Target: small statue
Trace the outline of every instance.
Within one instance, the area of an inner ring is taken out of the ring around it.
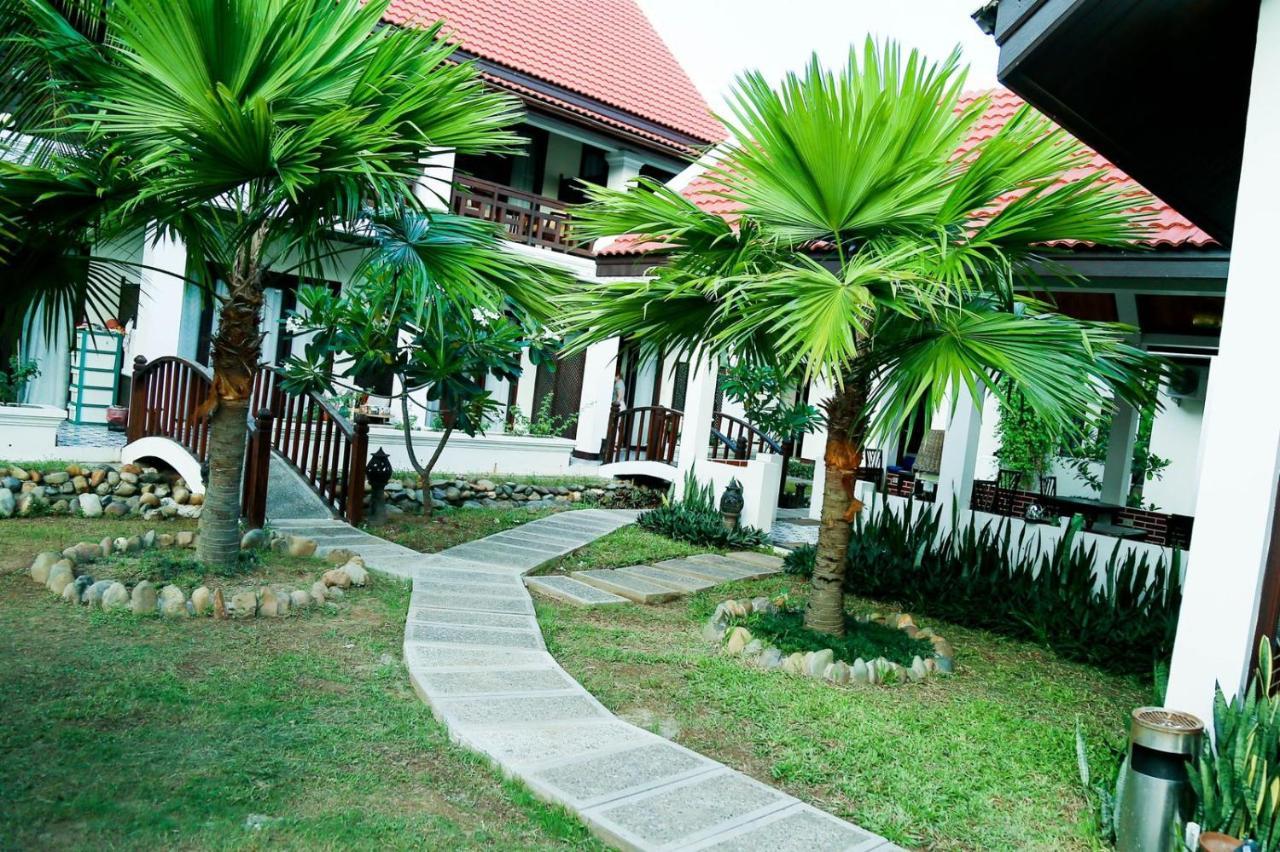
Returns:
[[[731,531],[737,527],[740,515],[745,505],[742,486],[735,477],[725,488],[720,501],[720,509],[725,529]]]

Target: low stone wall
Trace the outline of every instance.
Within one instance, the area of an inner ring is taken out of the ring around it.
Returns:
[[[69,464],[64,468],[36,470],[13,466],[0,466],[0,518],[43,514],[116,517],[139,516],[146,520],[162,520],[177,517],[192,519],[200,517],[203,495],[192,493],[184,479],[174,474],[132,464],[105,464],[91,465]]]
[[[603,485],[565,478],[564,484],[551,485],[529,484],[481,478],[433,480],[429,492],[434,508],[454,507],[503,509],[519,506],[552,506],[562,504],[587,504],[610,508],[647,508],[659,505],[665,491],[619,480],[615,480]],[[392,479],[385,490],[389,512],[420,512],[428,491],[416,474],[403,474]]]

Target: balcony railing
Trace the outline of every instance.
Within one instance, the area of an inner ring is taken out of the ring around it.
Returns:
[[[581,256],[591,256],[590,249],[570,240],[568,232],[568,216],[562,203],[554,199],[525,192],[472,177],[456,177],[451,200],[451,209],[456,214],[498,223],[505,228],[512,240],[516,242]]]

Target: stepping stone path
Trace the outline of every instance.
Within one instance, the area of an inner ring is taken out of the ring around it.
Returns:
[[[583,606],[599,606],[632,601],[645,604],[667,601],[730,581],[761,578],[781,571],[782,560],[776,556],[751,552],[739,552],[726,555],[707,554],[669,560],[649,565],[639,565],[613,569],[599,569],[574,572],[570,575],[548,575],[527,578],[525,582],[528,587],[543,594]]]
[[[597,836],[625,850],[765,850],[769,852],[897,849],[887,841],[666,739],[618,719],[559,666],[545,648],[523,575],[542,563],[576,549],[634,520],[636,512],[593,509],[561,513],[435,554],[419,554],[337,522],[273,521],[275,527],[317,539],[321,553],[342,546],[360,554],[371,568],[414,580],[403,650],[412,684],[459,744],[483,754],[542,798],[562,805],[579,816]],[[724,557],[698,557],[645,567],[670,570],[684,586],[772,573],[778,569],[749,553]],[[605,603],[608,592],[572,577],[530,577],[530,586]],[[628,587],[660,582],[635,573],[625,577]]]

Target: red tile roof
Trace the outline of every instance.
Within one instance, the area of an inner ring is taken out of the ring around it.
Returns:
[[[1219,245],[1211,237],[1097,153],[1093,153],[1090,162],[1063,175],[1062,183],[1079,180],[1100,172],[1104,173],[1103,181],[1134,195],[1135,201],[1133,212],[1148,217],[1148,235],[1140,242],[1145,246],[1164,249],[1213,247]],[[969,138],[959,148],[961,154],[996,133],[1025,102],[1008,89],[996,89],[968,93],[961,97],[960,105],[965,106],[984,94],[990,97],[989,109],[973,124]],[[682,194],[705,210],[732,218],[739,208],[737,204],[716,194],[716,182],[705,176],[692,181]],[[635,237],[622,236],[600,251],[600,255],[620,255],[637,254],[661,248],[657,244],[643,242]],[[1007,204],[1013,195],[1001,199]]]
[[[637,4],[632,0],[392,0],[384,18],[391,24],[424,26],[443,18],[448,33],[467,52],[656,123],[706,144],[725,138],[724,129],[712,115],[699,92]],[[557,105],[681,149],[687,147],[562,100]],[[528,96],[528,88],[497,81]]]

